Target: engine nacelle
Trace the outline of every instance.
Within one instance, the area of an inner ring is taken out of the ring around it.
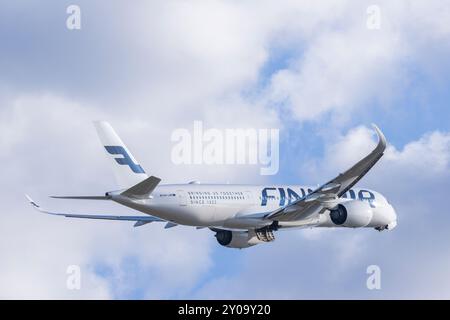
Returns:
[[[218,230],[215,236],[216,236],[218,243],[224,246],[231,248],[238,248],[240,249],[249,247],[264,242],[264,241],[258,239],[257,234],[249,234],[249,232],[243,231]]]
[[[370,205],[367,201],[351,200],[340,204],[334,209],[330,211],[330,217],[332,222],[336,225],[344,227],[349,227],[353,228],[360,227],[364,227],[368,225],[371,221],[373,216],[373,211]]]

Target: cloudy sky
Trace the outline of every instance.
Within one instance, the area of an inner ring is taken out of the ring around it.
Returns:
[[[0,146],[2,207],[0,229],[0,298],[144,298],[450,298],[450,215],[446,205],[450,184],[450,7],[448,1],[276,1],[134,1],[132,5],[125,1],[7,1],[0,3]],[[112,123],[148,173],[161,177],[164,183],[206,182],[320,184],[349,167],[376,144],[369,123],[376,123],[383,129],[390,143],[385,156],[359,184],[386,194],[397,210],[400,225],[390,233],[367,230],[302,230],[278,233],[276,242],[241,251],[218,246],[211,231],[182,227],[165,230],[157,223],[134,229],[132,223],[70,220],[38,214],[30,208],[23,195],[28,193],[48,208],[83,212],[121,214],[136,214],[113,203],[60,202],[46,198],[51,194],[100,194],[116,186],[91,122],[98,118]],[[261,176],[257,165],[175,165],[171,160],[171,133],[178,127],[192,129],[195,120],[202,120],[206,128],[280,128],[280,171],[274,176]],[[76,3],[81,9],[81,30],[68,30],[66,7]],[[367,266],[378,265],[381,270],[381,290],[366,289]],[[81,268],[81,290],[67,290],[67,267],[75,264]],[[379,13],[380,20],[373,26],[373,10]]]

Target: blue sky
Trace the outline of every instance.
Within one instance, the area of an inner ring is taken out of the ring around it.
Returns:
[[[330,1],[313,4],[300,1],[281,1],[275,6],[271,1],[136,1],[132,7],[121,1],[77,1],[81,9],[81,30],[66,29],[66,7],[74,2],[32,2],[2,1],[0,13],[0,131],[3,169],[1,187],[5,200],[0,227],[0,298],[283,298],[446,298],[450,297],[448,230],[450,222],[444,200],[449,190],[450,144],[449,112],[450,84],[450,6],[444,1],[430,1],[379,1],[381,24],[378,30],[367,29],[367,7],[373,3],[362,1]],[[146,170],[169,183],[197,180],[206,182],[320,184],[350,166],[373,147],[375,141],[369,124],[375,123],[383,129],[390,143],[386,156],[359,184],[383,192],[398,210],[399,226],[391,232],[378,233],[373,230],[302,230],[278,233],[276,242],[240,251],[219,247],[210,231],[179,227],[166,230],[155,224],[134,229],[130,224],[59,219],[35,214],[23,198],[25,191],[51,209],[120,214],[130,213],[125,209],[110,203],[59,202],[45,198],[50,194],[101,194],[115,185],[91,123],[100,118],[111,122]],[[207,128],[280,128],[280,170],[275,176],[260,176],[258,166],[175,166],[170,159],[172,131],[181,127],[191,129],[195,120],[202,120]],[[366,288],[366,267],[372,264],[381,266],[383,289],[371,291]],[[66,290],[67,265],[80,265],[82,276],[81,290]]]

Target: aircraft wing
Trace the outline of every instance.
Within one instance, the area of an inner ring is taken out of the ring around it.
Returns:
[[[387,144],[385,136],[377,126],[373,125],[379,140],[377,147],[372,152],[349,169],[328,182],[324,184],[310,193],[288,205],[266,215],[265,219],[281,221],[292,221],[306,218],[318,213],[323,213],[326,209],[324,206],[324,202],[336,199],[340,197],[356,184],[378,161],[383,155]]]
[[[61,213],[57,212],[51,212],[46,210],[41,207],[35,202],[27,195],[26,196],[31,205],[37,210],[44,213],[54,215],[62,216],[72,218],[96,219],[109,220],[131,221],[135,221],[135,227],[143,225],[148,223],[155,222],[166,222],[165,220],[152,216],[124,216],[102,215],[80,214]]]

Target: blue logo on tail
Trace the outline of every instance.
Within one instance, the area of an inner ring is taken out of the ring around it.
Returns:
[[[119,155],[119,154],[123,156],[122,158],[115,158],[116,162],[121,165],[128,165],[133,172],[136,173],[145,173],[142,167],[138,164],[134,163],[125,149],[121,146],[104,146],[107,151],[107,152],[113,155]]]

